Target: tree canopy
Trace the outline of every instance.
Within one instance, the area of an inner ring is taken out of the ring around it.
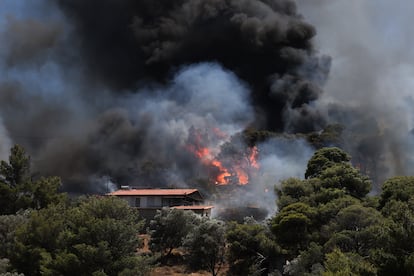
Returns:
[[[277,211],[267,221],[257,222],[247,217],[243,223],[221,221],[196,215],[192,212],[174,209],[161,209],[149,224],[151,254],[156,257],[160,252],[164,259],[176,248],[190,269],[205,269],[216,275],[224,263],[228,264],[228,275],[404,275],[414,275],[414,176],[397,176],[386,180],[379,195],[370,195],[371,182],[368,177],[352,165],[350,155],[338,148],[321,148],[310,158],[304,179],[288,178],[275,186]],[[0,273],[11,275],[68,275],[147,275],[150,258],[137,254],[137,249],[142,245],[137,235],[144,230],[144,223],[139,217],[136,209],[130,208],[126,201],[113,197],[94,196],[69,199],[59,192],[60,179],[56,177],[34,177],[30,170],[30,159],[21,147],[16,145],[12,148],[9,162],[0,162],[0,203],[3,208],[0,217]]]
[[[182,246],[183,241],[190,231],[192,231],[199,219],[193,212],[185,211],[177,209],[171,209],[163,208],[157,212],[153,220],[151,220],[149,228],[151,235],[150,246],[151,250],[159,252],[168,257],[171,253],[173,249]]]
[[[308,162],[308,165],[305,174],[305,178],[310,178],[319,176],[321,172],[330,167],[336,164],[341,164],[349,162],[351,158],[347,153],[340,149],[336,147],[330,148],[322,148],[315,152],[315,153]]]
[[[323,148],[316,151],[309,161],[304,180],[291,178],[284,180],[276,190],[278,197],[277,203],[279,210],[271,220],[270,224],[276,240],[285,253],[283,257],[287,263],[282,270],[289,275],[410,275],[414,272],[412,264],[413,248],[414,188],[413,177],[394,177],[386,181],[379,196],[368,196],[371,186],[371,181],[350,163],[350,156],[339,148]]]
[[[30,208],[35,209],[40,209],[46,207],[50,204],[58,203],[65,198],[65,194],[59,193],[61,182],[59,177],[41,177],[36,179],[31,175],[30,164],[30,158],[22,147],[18,145],[14,145],[11,150],[11,153],[9,157],[9,162],[3,161],[0,162],[0,215],[14,214],[18,211]]]
[[[114,275],[135,267],[137,262],[135,253],[140,244],[137,234],[143,227],[142,221],[138,218],[138,214],[128,206],[126,202],[120,199],[112,197],[92,197],[81,200],[74,206],[65,206],[64,204],[54,205],[31,213],[27,222],[18,228],[15,235],[16,243],[14,251],[9,254],[10,261],[16,269],[26,275],[96,275]]]

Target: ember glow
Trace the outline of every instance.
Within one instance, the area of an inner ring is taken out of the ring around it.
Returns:
[[[248,184],[249,178],[246,172],[243,168],[239,167],[236,167],[234,168],[236,173],[239,184],[244,185]]]
[[[258,171],[259,165],[257,160],[258,156],[258,150],[256,146],[250,148],[246,146],[240,152],[234,153],[229,156],[221,152],[220,147],[222,145],[228,140],[228,135],[227,135],[217,128],[213,128],[212,130],[202,134],[202,131],[191,128],[186,149],[194,155],[202,164],[208,168],[213,182],[217,185],[226,185],[230,184],[245,185],[249,183],[249,175]],[[212,144],[211,139],[216,142]]]
[[[229,179],[231,176],[231,175],[228,170],[224,167],[223,166],[221,162],[217,160],[212,160],[210,164],[218,168],[219,172],[215,179],[215,184],[218,185],[226,185],[229,183]]]
[[[249,163],[251,167],[258,169],[260,168],[259,164],[257,160],[258,156],[258,150],[256,146],[255,146],[251,148],[249,158]]]
[[[260,167],[257,159],[258,157],[258,149],[255,145],[254,147],[249,148],[248,147],[246,151],[247,153],[247,157],[239,166],[235,167],[235,169],[239,183],[239,184],[243,185],[248,184],[249,180],[249,175],[256,173],[259,169]]]

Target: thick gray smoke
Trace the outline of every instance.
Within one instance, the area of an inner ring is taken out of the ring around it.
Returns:
[[[414,53],[410,46],[413,39],[410,35],[412,4],[402,1],[337,0],[298,1],[284,0],[145,0],[141,1],[83,0],[2,0],[0,4],[0,158],[6,160],[8,150],[13,143],[22,144],[32,157],[34,170],[40,174],[60,175],[63,179],[65,191],[74,192],[105,192],[113,183],[155,187],[192,185],[200,179],[207,179],[221,172],[204,163],[197,155],[202,146],[209,146],[209,159],[218,156],[231,164],[231,158],[220,152],[233,137],[248,127],[294,133],[319,130],[329,123],[342,123],[345,127],[343,142],[357,164],[378,183],[393,174],[413,174],[414,127],[412,65]],[[311,152],[301,141],[279,142],[267,146],[259,145],[261,166],[260,173],[250,174],[250,183],[256,183],[246,196],[253,198],[282,178],[300,175]],[[332,70],[330,58],[315,51],[314,40],[319,51],[333,57]]]
[[[238,202],[239,206],[243,206],[246,202],[251,202],[266,210],[269,215],[274,214],[276,210],[275,202],[276,198],[274,191],[274,185],[279,183],[284,180],[293,177],[302,179],[307,166],[307,162],[311,157],[313,153],[313,149],[309,146],[307,142],[300,139],[273,138],[259,145],[261,155],[258,161],[260,168],[256,174],[252,175],[250,183],[252,188],[246,193],[239,197]]]
[[[316,26],[319,34],[316,38],[317,47],[323,52],[332,56],[333,60],[330,78],[325,87],[325,93],[317,105],[319,110],[324,110],[332,122],[341,122],[346,128],[344,141],[347,141],[346,149],[353,155],[355,163],[362,163],[365,169],[379,185],[385,178],[395,175],[412,175],[414,171],[413,161],[414,141],[413,129],[414,125],[414,67],[413,63],[414,57],[412,27],[414,22],[411,13],[414,7],[414,3],[402,0],[391,1],[383,0],[376,1],[362,0],[313,1],[299,0],[299,6],[306,19]]]
[[[330,59],[315,52],[312,45],[315,29],[304,21],[292,0],[229,0],[121,1],[41,0],[35,1],[5,0],[0,2],[0,133],[0,153],[3,159],[12,143],[21,143],[32,157],[34,170],[40,174],[60,175],[64,180],[64,190],[72,192],[105,192],[113,183],[146,186],[181,186],[211,175],[211,168],[199,160],[189,146],[196,141],[200,133],[214,155],[219,154],[220,147],[233,135],[250,126],[276,130],[308,131],[317,129],[326,122],[313,104],[320,96],[329,71]]]

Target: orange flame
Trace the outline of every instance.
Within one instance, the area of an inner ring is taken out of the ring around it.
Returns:
[[[258,156],[258,150],[256,146],[255,146],[251,148],[251,150],[250,154],[248,158],[249,160],[250,166],[254,168],[259,169],[260,167],[257,160]]]
[[[256,146],[246,149],[245,154],[241,153],[238,160],[234,160],[234,156],[225,162],[226,166],[224,166],[222,162],[216,159],[213,155],[214,150],[205,146],[208,142],[208,135],[202,135],[199,130],[191,127],[190,132],[189,142],[186,146],[187,150],[191,151],[204,165],[213,167],[215,182],[216,185],[226,185],[235,182],[240,185],[245,185],[249,183],[249,175],[250,175],[259,169],[259,164],[257,160],[259,151]],[[220,140],[227,138],[227,135],[219,130],[218,128],[213,128],[210,133],[214,134],[214,138]]]
[[[229,183],[229,180],[228,180],[231,175],[225,167],[223,167],[221,162],[217,160],[214,160],[210,163],[214,166],[218,168],[220,173],[218,175],[216,178],[216,184],[219,185],[225,185]]]
[[[210,150],[207,148],[202,148],[197,151],[195,151],[195,155],[196,154],[198,158],[203,159],[208,158],[209,155],[210,157]]]
[[[243,168],[237,167],[235,169],[237,176],[239,184],[244,185],[248,184],[249,180],[249,177],[247,173]]]

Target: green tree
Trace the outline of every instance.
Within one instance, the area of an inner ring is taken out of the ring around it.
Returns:
[[[271,229],[275,236],[277,241],[283,248],[288,249],[289,253],[295,255],[301,250],[303,250],[308,246],[313,228],[313,222],[315,221],[317,213],[315,208],[312,207],[307,204],[301,202],[297,202],[284,207],[271,221]]]
[[[308,162],[307,169],[305,173],[305,178],[309,178],[318,177],[322,171],[336,164],[340,164],[347,163],[352,159],[347,153],[340,149],[336,147],[327,147],[317,150]]]
[[[377,270],[375,266],[369,262],[359,255],[354,253],[343,253],[340,249],[335,249],[326,255],[326,260],[324,264],[326,271],[321,275],[326,276],[373,276],[377,275]]]
[[[407,202],[414,197],[414,176],[397,176],[389,179],[385,181],[382,187],[382,191],[380,197],[380,208],[383,208],[386,204],[392,200]]]
[[[151,235],[150,246],[151,250],[162,253],[165,258],[169,256],[174,248],[181,247],[184,239],[190,231],[194,228],[194,225],[200,218],[192,212],[176,209],[163,208],[163,209],[158,211],[154,218],[150,223],[150,231]]]
[[[211,272],[212,276],[216,276],[225,261],[225,227],[223,222],[218,220],[207,218],[209,217],[202,217],[201,221],[196,226],[187,236],[184,242],[184,246],[188,253],[187,258],[191,267],[195,269],[204,268]]]
[[[19,274],[15,272],[15,270],[10,263],[9,257],[13,253],[16,248],[15,243],[15,234],[17,229],[22,225],[27,222],[29,213],[28,211],[13,215],[4,215],[0,216],[0,275],[8,275],[12,276],[15,275],[19,276],[24,274]]]
[[[61,185],[61,180],[57,177],[42,177],[35,181],[32,179],[30,171],[30,157],[26,154],[24,149],[18,145],[14,145],[11,150],[11,154],[9,157],[9,162],[1,161],[0,164],[0,215],[14,214],[18,211],[30,208],[37,209],[43,208],[52,203],[57,203],[65,198],[65,195],[57,192]]]
[[[8,259],[0,259],[0,275],[3,276],[23,276],[25,275],[20,273],[14,272],[10,272],[13,270]]]
[[[371,182],[368,177],[363,175],[356,169],[349,164],[345,163],[346,164],[336,164],[329,167],[324,170],[320,173],[319,178],[321,181],[321,186],[325,188],[332,188],[343,189],[349,194],[357,198],[362,198],[366,196],[369,192],[371,188]]]
[[[374,251],[374,257],[379,269],[379,275],[389,275],[392,273],[400,275],[414,275],[413,265],[414,247],[414,176],[397,176],[391,178],[384,182],[380,196],[379,205],[380,212],[391,222],[386,235],[383,235],[385,241],[381,249]]]
[[[1,161],[0,164],[0,210],[1,214],[13,214],[22,207],[27,207],[31,191],[28,183],[30,180],[30,158],[25,153],[24,149],[18,145],[15,145],[11,150],[11,154],[9,157],[9,162]]]
[[[354,252],[366,258],[370,258],[371,251],[377,248],[381,248],[384,244],[382,238],[381,232],[387,229],[387,226],[380,212],[372,208],[363,206],[359,204],[355,204],[344,208],[339,211],[328,227],[332,233],[330,238],[325,245],[325,248],[329,248],[331,249],[338,248],[345,252]]]
[[[50,261],[49,257],[52,252],[58,248],[58,243],[60,240],[60,233],[64,231],[65,227],[65,207],[61,205],[58,206],[52,205],[50,207],[37,211],[31,211],[28,222],[26,223],[16,230],[16,238],[15,249],[10,255],[11,264],[19,271],[27,275],[40,275],[42,266],[44,261]]]
[[[387,202],[381,211],[386,218],[390,220],[390,225],[384,238],[386,242],[384,242],[381,250],[376,250],[374,255],[376,262],[380,268],[380,275],[389,275],[389,273],[396,273],[399,275],[413,275],[414,271],[412,268],[412,256],[414,252],[414,203],[411,199],[407,202],[392,199]]]
[[[379,269],[381,261],[392,262],[392,252],[387,249],[391,241],[389,235],[392,224],[390,220],[386,218],[376,209],[379,205],[378,200],[367,195],[371,187],[371,183],[368,178],[351,166],[349,154],[337,148],[323,148],[317,151],[309,161],[304,180],[292,178],[281,182],[280,188],[276,188],[279,211],[270,221],[271,228],[277,242],[287,253],[283,256],[287,263],[283,268],[284,273],[290,275],[320,275],[323,269],[323,255],[332,253],[336,248],[351,262],[358,263],[358,267],[350,266],[349,270],[345,265],[342,270],[331,269],[326,275],[372,275],[386,270]],[[399,262],[410,264],[411,259],[407,258],[405,262]],[[328,256],[335,257],[340,253],[336,253]]]
[[[324,260],[324,255],[322,246],[321,246],[313,242],[312,241],[306,250],[300,252],[298,256],[292,260],[287,262],[283,267],[283,271],[285,275],[303,276],[320,275],[325,270],[322,264]]]
[[[338,124],[331,124],[333,125],[328,125],[324,128],[322,132],[314,132],[306,135],[307,141],[313,146],[318,149],[323,148],[321,147],[335,146],[339,146],[343,144],[342,135],[344,128],[342,125]]]
[[[26,155],[25,151],[20,145],[16,145],[11,148],[11,154],[9,157],[9,163],[2,161],[0,163],[0,172],[3,178],[4,183],[6,183],[11,187],[15,187],[27,181],[30,177],[30,157]]]
[[[231,222],[227,225],[226,236],[228,250],[227,255],[227,259],[230,267],[229,272],[230,275],[241,275],[247,271],[255,270],[256,273],[267,274],[276,268],[281,250],[274,240],[271,233],[266,224],[262,224],[252,221],[246,221],[242,224],[235,222]]]
[[[16,230],[22,225],[28,221],[29,212],[25,212],[14,215],[4,215],[0,216],[0,258],[8,258],[14,250],[14,246],[15,236]]]
[[[52,205],[38,211],[33,211],[28,222],[16,231],[16,249],[10,259],[15,268],[26,275],[116,275],[126,270],[133,271],[140,262],[136,255],[136,250],[140,244],[137,234],[143,227],[143,223],[138,217],[136,210],[130,208],[126,202],[114,197],[91,197],[80,201],[76,206]]]
[[[281,209],[290,204],[297,202],[308,203],[308,204],[312,203],[309,200],[311,196],[315,191],[314,187],[311,183],[315,181],[303,180],[296,178],[289,178],[281,182],[280,188],[278,187],[275,188],[278,199],[277,204],[280,210]]]
[[[318,214],[317,217],[320,226],[326,225],[337,217],[338,212],[347,207],[356,204],[360,204],[360,201],[352,196],[341,193],[337,193],[336,196],[332,196],[331,200],[324,200],[317,206],[317,210]]]

